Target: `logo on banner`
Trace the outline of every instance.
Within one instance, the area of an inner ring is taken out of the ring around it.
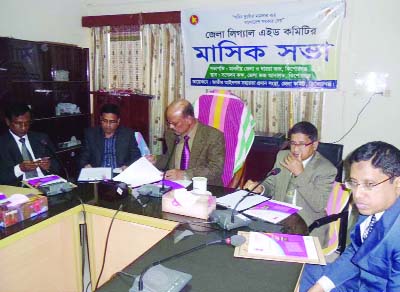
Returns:
[[[196,15],[191,15],[190,19],[190,23],[193,25],[197,25],[199,21],[199,17]]]

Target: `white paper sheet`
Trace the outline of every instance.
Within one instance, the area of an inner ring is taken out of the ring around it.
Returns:
[[[96,167],[94,168],[82,168],[80,174],[78,178],[78,181],[82,182],[101,181],[99,180],[111,179],[112,177],[112,173],[111,168],[103,167]]]
[[[142,157],[133,163],[127,168],[117,176],[112,179],[116,181],[124,182],[132,187],[135,187],[154,182],[158,181],[162,179],[162,172],[158,170],[155,166],[144,157]]]
[[[234,208],[239,201],[244,196],[249,192],[244,190],[240,190],[235,192],[219,198],[217,198],[217,204],[228,208]],[[267,200],[268,200],[268,198],[260,195],[252,195],[244,199],[239,205],[236,209],[237,211],[241,211],[249,208]]]

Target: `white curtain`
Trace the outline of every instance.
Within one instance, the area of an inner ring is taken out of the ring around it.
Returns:
[[[168,104],[177,99],[184,98],[183,59],[183,51],[181,41],[181,30],[179,24],[151,24],[147,25],[143,25],[141,30],[142,36],[143,68],[143,93],[150,94],[156,97],[151,100],[150,129],[150,146],[153,153],[158,154],[162,153],[162,141],[159,140],[164,136],[165,124],[165,118],[164,113]]]
[[[108,89],[110,85],[109,80],[109,44],[110,26],[105,26],[103,27],[95,27],[91,29],[91,50],[90,57],[92,86],[92,90],[97,91],[97,90]]]

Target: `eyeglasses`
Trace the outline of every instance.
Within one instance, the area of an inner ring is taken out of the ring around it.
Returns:
[[[118,120],[114,120],[100,119],[101,122],[107,124],[114,125],[118,123]]]
[[[375,187],[393,178],[393,176],[391,176],[386,179],[380,182],[376,183],[368,182],[362,183],[358,183],[354,181],[350,180],[349,181],[345,181],[345,187],[353,191],[359,187],[362,187],[364,190],[369,191],[370,191]]]
[[[290,141],[287,143],[291,146],[289,147],[297,147],[302,150],[303,150],[308,146],[313,144],[314,142],[314,141],[307,143],[297,143],[294,141]]]

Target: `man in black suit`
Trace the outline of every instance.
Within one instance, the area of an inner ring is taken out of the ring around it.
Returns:
[[[60,168],[56,159],[51,159],[55,149],[48,136],[43,133],[33,132],[29,131],[32,120],[31,110],[26,104],[16,103],[9,106],[5,111],[5,121],[9,129],[6,133],[0,136],[0,143],[1,147],[0,156],[0,184],[18,185],[21,180],[27,179],[38,176],[42,176],[51,173],[58,173]]]
[[[140,151],[134,136],[133,130],[120,126],[120,112],[118,106],[114,104],[106,104],[102,106],[100,113],[100,120],[101,126],[87,129],[86,128],[83,148],[80,158],[79,165],[81,168],[86,167],[103,167],[120,168],[123,170],[135,161],[141,157]]]

